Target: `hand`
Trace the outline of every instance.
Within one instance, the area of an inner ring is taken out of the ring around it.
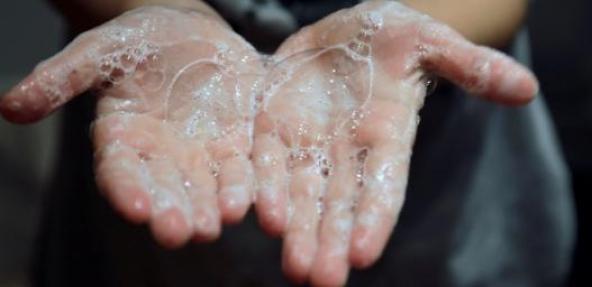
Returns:
[[[96,181],[113,206],[127,218],[138,223],[149,222],[154,235],[164,246],[178,247],[192,237],[199,241],[214,240],[220,233],[220,221],[237,222],[243,217],[252,201],[253,185],[252,167],[248,159],[251,148],[251,135],[254,112],[254,83],[260,76],[262,67],[257,52],[216,17],[188,10],[149,6],[127,13],[106,24],[81,35],[61,53],[38,66],[31,75],[4,97],[0,103],[0,109],[6,118],[16,122],[31,122],[43,117],[75,96],[89,89],[98,89],[99,100],[93,132],[96,160]]]
[[[337,12],[294,35],[282,45],[275,56],[279,62],[269,71],[264,87],[262,107],[256,119],[253,160],[259,184],[256,206],[261,224],[267,231],[284,237],[283,264],[285,272],[298,283],[310,279],[314,285],[329,286],[345,284],[350,265],[360,268],[368,267],[379,258],[394,226],[403,203],[413,142],[419,120],[418,115],[426,94],[426,81],[431,73],[439,75],[486,99],[509,105],[523,104],[531,100],[537,90],[536,81],[528,71],[505,56],[490,49],[473,45],[446,26],[394,2],[375,1]]]

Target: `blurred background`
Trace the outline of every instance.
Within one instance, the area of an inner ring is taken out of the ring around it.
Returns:
[[[549,0],[537,0],[531,7],[528,22],[530,29],[534,69],[540,80],[545,97],[551,111],[571,173],[578,218],[578,239],[569,286],[592,286],[586,267],[585,260],[590,257],[592,209],[585,206],[592,203],[583,197],[592,185],[592,55],[592,1],[578,0],[553,1]],[[0,286],[28,286],[27,273],[30,267],[29,260],[33,250],[44,191],[52,175],[52,168],[56,163],[54,157],[60,117],[59,113],[38,124],[24,127],[17,127],[0,120]],[[65,25],[58,14],[42,0],[0,1],[0,91],[6,90],[24,76],[39,61],[57,52],[64,43]]]
[[[44,187],[48,185],[51,175],[52,166],[56,164],[53,158],[58,137],[59,113],[38,124],[24,127],[14,126],[0,119],[0,286],[28,286],[26,279],[41,210],[41,203],[44,192]],[[0,91],[5,91],[22,78],[39,61],[58,51],[63,44],[65,26],[59,15],[42,0],[24,0],[20,1],[0,1],[0,34],[2,38],[0,46]]]
[[[569,286],[592,286],[587,259],[591,258],[592,233],[591,235],[592,219],[592,200],[584,198],[592,187],[592,20],[592,1],[584,0],[568,0],[562,1],[540,0],[531,5],[528,23],[530,30],[534,70],[541,82],[541,87],[553,118],[572,177],[573,194],[576,207],[578,226],[578,236]]]

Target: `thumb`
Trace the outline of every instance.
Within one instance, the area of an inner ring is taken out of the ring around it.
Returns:
[[[431,32],[422,34],[428,36],[424,39],[425,51],[421,61],[424,68],[451,81],[473,94],[498,103],[509,105],[520,105],[525,104],[532,100],[538,91],[538,83],[534,75],[526,68],[507,56],[490,48],[474,45],[452,30],[444,26],[436,24],[441,31],[437,33]]]
[[[80,36],[61,52],[48,60],[39,64],[28,76],[6,93],[0,100],[0,112],[7,120],[18,123],[30,123],[41,119],[76,96],[84,92],[98,83],[101,79],[97,65],[98,61],[92,57],[92,50],[96,51],[101,49],[101,46],[107,44],[99,42],[91,31]]]

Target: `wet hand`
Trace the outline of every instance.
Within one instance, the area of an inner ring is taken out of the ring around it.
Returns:
[[[198,241],[209,241],[218,237],[222,222],[235,223],[244,216],[252,201],[254,175],[248,158],[251,148],[251,135],[254,113],[255,83],[262,71],[258,55],[252,47],[217,18],[193,11],[160,7],[148,7],[129,12],[101,26],[81,35],[59,54],[41,64],[23,81],[0,100],[0,110],[7,119],[23,123],[35,121],[45,116],[79,94],[90,89],[96,90],[99,98],[92,136],[95,148],[96,182],[113,206],[129,220],[139,223],[148,222],[156,239],[165,246],[178,247],[191,238]]]
[[[283,267],[287,275],[297,282],[311,281],[314,285],[325,286],[341,285],[345,283],[350,266],[361,268],[368,267],[380,257],[403,205],[413,142],[419,121],[418,112],[424,102],[431,75],[442,76],[476,95],[502,104],[515,105],[527,103],[536,94],[537,84],[531,73],[507,57],[490,49],[471,44],[450,28],[395,2],[375,1],[337,12],[294,35],[283,44],[275,55],[275,63],[268,72],[263,88],[260,111],[256,119],[253,155],[253,162],[259,185],[256,206],[260,223],[269,233],[283,236]]]

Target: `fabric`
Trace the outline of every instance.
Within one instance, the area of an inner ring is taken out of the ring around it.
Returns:
[[[399,223],[381,260],[369,270],[352,272],[348,286],[561,286],[568,271],[574,237],[574,223],[568,176],[542,96],[524,108],[505,108],[470,97],[444,82],[436,93],[427,99],[413,155],[407,198]],[[67,108],[64,123],[61,164],[54,190],[48,198],[45,220],[36,265],[36,285],[55,286],[288,286],[281,272],[281,240],[268,238],[260,230],[252,213],[243,224],[225,229],[222,238],[214,244],[189,246],[178,251],[165,251],[155,244],[146,228],[131,226],[118,217],[98,194],[93,183],[91,147],[87,137],[89,123],[93,117],[90,97],[81,97]],[[297,27],[312,22],[338,8],[354,5],[353,1],[240,1],[219,0],[211,2],[238,30],[261,49],[270,51]],[[522,31],[509,51],[524,63],[528,65],[528,47],[526,33]],[[254,38],[253,31],[276,36],[278,41],[263,43]],[[268,25],[273,20],[283,25]],[[278,27],[274,30],[263,30],[267,27]]]

